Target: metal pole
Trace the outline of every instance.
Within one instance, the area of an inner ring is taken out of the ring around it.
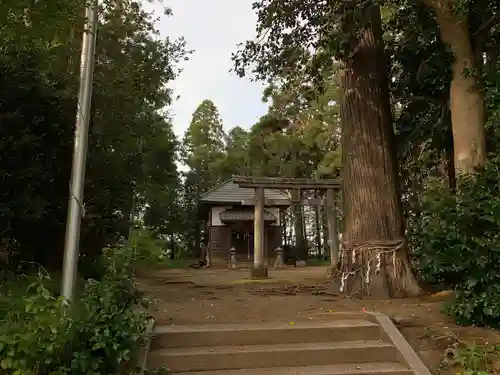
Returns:
[[[79,90],[75,129],[74,148],[70,187],[69,203],[67,219],[62,278],[62,296],[70,302],[74,295],[78,261],[81,219],[84,213],[83,202],[83,193],[88,139],[89,121],[91,104],[95,48],[98,18],[97,11],[98,1],[94,0],[88,4],[85,11],[86,29],[83,34],[81,57],[80,85]]]

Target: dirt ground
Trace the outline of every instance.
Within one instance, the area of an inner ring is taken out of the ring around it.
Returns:
[[[326,279],[326,267],[310,267],[308,268],[293,268],[270,272],[270,279],[258,282],[250,280],[248,270],[206,269],[170,270],[149,270],[139,275],[139,286],[153,299],[152,312],[159,324],[192,324],[279,321],[298,321],[327,318],[328,314],[333,312],[366,311],[380,312],[388,315],[393,319],[400,330],[431,371],[436,374],[456,374],[457,370],[449,365],[448,355],[458,342],[500,344],[500,332],[487,329],[457,326],[442,312],[446,295],[439,295],[428,296],[421,299],[390,300],[352,299],[341,296],[337,287],[333,287]]]

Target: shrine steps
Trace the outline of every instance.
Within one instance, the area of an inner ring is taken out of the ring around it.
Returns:
[[[322,342],[340,341],[346,337],[354,341],[365,339],[375,340],[380,338],[379,326],[367,320],[349,320],[327,321],[329,320],[302,322],[293,324],[287,323],[228,324],[217,324],[181,326],[160,326],[155,329],[155,337],[152,344],[152,349],[161,348],[181,348],[250,345],[267,345]]]
[[[347,364],[319,366],[297,366],[287,367],[265,368],[252,369],[228,370],[202,371],[188,372],[180,373],[183,375],[354,375],[411,375],[412,373],[402,365],[393,363],[364,363],[362,364]]]
[[[292,323],[230,324],[219,324],[184,326],[164,326],[156,327],[148,359],[148,369],[152,370],[166,365],[173,374],[184,375],[333,375],[385,375],[430,375],[429,372],[389,320],[384,317],[381,322],[378,315],[365,314],[350,318],[344,316],[328,319]],[[389,330],[384,326],[389,322],[391,326]]]

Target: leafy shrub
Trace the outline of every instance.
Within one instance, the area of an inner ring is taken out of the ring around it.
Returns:
[[[82,253],[79,263],[78,267],[79,271],[79,276],[85,280],[90,279],[98,280],[102,280],[105,275],[107,271],[107,264],[105,258],[101,256],[97,257],[92,257]]]
[[[0,374],[39,375],[49,374],[54,375],[64,374],[83,375],[116,374],[123,370],[141,344],[141,338],[146,326],[147,316],[136,309],[141,299],[128,272],[128,267],[132,258],[129,249],[119,248],[106,251],[103,257],[107,271],[101,281],[89,280],[76,302],[68,306],[61,297],[54,296],[46,287],[46,281],[42,277],[29,287],[26,292],[10,310],[3,310],[0,325]]]
[[[132,248],[134,252],[134,256],[136,263],[146,265],[162,265],[167,261],[165,246],[166,248],[166,241],[157,237],[156,233],[139,227],[132,232]]]
[[[444,284],[455,289],[457,298],[449,309],[459,324],[473,324],[500,327],[500,172],[494,160],[474,175],[459,177],[456,195],[446,189],[437,187],[429,189],[423,198],[420,232],[413,237],[414,250],[417,256],[420,273],[425,281]]]

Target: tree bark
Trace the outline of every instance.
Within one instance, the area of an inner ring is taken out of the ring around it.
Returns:
[[[434,10],[439,27],[442,41],[449,45],[454,57],[454,61],[452,65],[452,79],[450,85],[450,104],[454,149],[454,159],[455,171],[460,174],[470,173],[485,163],[486,157],[486,147],[484,123],[485,119],[484,101],[477,76],[474,52],[472,48],[468,30],[468,16],[457,13],[453,8],[454,0],[427,0],[426,3]]]
[[[352,53],[345,63],[341,76],[342,99],[341,104],[341,120],[343,136],[344,220],[344,243],[341,272],[342,282],[348,294],[359,294],[380,297],[402,297],[419,295],[421,290],[410,266],[407,248],[404,241],[404,231],[402,207],[398,190],[391,113],[388,89],[388,67],[384,54],[381,25],[380,9],[376,6],[370,6],[364,11],[368,24],[351,43],[350,49]]]

